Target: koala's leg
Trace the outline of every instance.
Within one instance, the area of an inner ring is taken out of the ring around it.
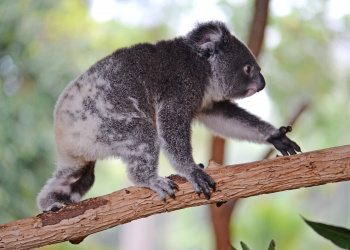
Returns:
[[[88,162],[80,166],[81,162],[73,164],[70,166],[62,163],[59,158],[57,170],[53,173],[53,178],[49,179],[38,195],[37,200],[37,204],[41,211],[57,211],[63,206],[79,201],[84,194],[88,191],[93,184],[94,180],[94,171],[95,163],[94,161]]]
[[[163,106],[161,110],[158,112],[157,121],[158,130],[161,140],[161,144],[165,154],[169,160],[172,166],[179,174],[187,179],[192,185],[195,191],[199,196],[202,190],[208,200],[210,197],[210,187],[215,191],[216,185],[212,177],[207,174],[203,168],[195,163],[192,156],[191,137],[191,120],[186,115],[186,110],[182,111],[171,105],[168,106]],[[181,107],[184,105],[178,104],[177,107]]]
[[[169,179],[158,176],[158,162],[160,149],[156,130],[152,124],[146,121],[139,120],[133,125],[129,124],[133,129],[128,133],[128,137],[123,149],[117,151],[116,154],[122,157],[123,161],[127,163],[127,171],[129,179],[137,186],[150,188],[156,192],[163,201],[166,197],[165,192],[171,197],[174,197],[174,191],[177,187],[176,183]]]

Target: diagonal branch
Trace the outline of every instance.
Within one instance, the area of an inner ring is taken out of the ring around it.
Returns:
[[[176,194],[176,199],[169,199],[165,202],[161,201],[157,195],[151,190],[144,188],[129,187],[107,195],[82,201],[63,208],[57,212],[48,212],[37,216],[0,225],[0,248],[10,249],[15,248],[27,249],[67,241],[78,243],[88,235],[141,218],[194,206],[226,201],[236,198],[241,198],[305,187],[320,185],[332,182],[350,180],[350,145],[347,145],[290,156],[279,157],[272,159],[232,166],[222,166],[210,161],[207,171],[217,183],[217,191],[213,193],[210,200],[206,200],[203,194],[199,197],[195,194],[191,185],[180,177],[174,178],[179,185],[179,190]]]

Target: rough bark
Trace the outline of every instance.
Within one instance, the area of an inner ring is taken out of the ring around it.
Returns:
[[[350,145],[299,154],[292,156],[287,156],[255,162],[230,166],[221,166],[212,161],[206,171],[213,177],[217,184],[217,189],[208,201],[202,194],[199,198],[194,192],[190,184],[180,177],[174,178],[179,186],[175,199],[170,198],[165,202],[161,201],[155,192],[145,188],[129,187],[107,195],[82,201],[63,208],[57,212],[48,212],[37,216],[0,225],[0,248],[13,249],[27,249],[67,241],[78,243],[86,236],[134,220],[152,215],[201,205],[227,201],[237,198],[241,198],[311,186],[321,185],[326,183],[350,180]]]

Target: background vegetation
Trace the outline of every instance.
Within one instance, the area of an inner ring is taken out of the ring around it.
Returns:
[[[141,42],[151,42],[184,34],[193,27],[193,21],[218,18],[228,23],[237,37],[246,40],[249,30],[253,7],[252,1],[169,1],[116,1],[102,1],[111,11],[116,8],[116,16],[110,20],[108,14],[97,16],[98,7],[94,1],[1,0],[0,5],[0,224],[38,214],[35,202],[36,195],[55,168],[55,149],[52,124],[54,104],[64,87],[95,62],[118,48]],[[267,84],[266,95],[261,93],[241,103],[277,126],[284,124],[304,102],[310,102],[310,106],[298,121],[291,136],[306,151],[348,144],[350,140],[348,129],[350,125],[350,7],[343,3],[340,8],[335,8],[337,0],[297,1],[272,1],[264,49],[259,59]],[[350,227],[350,188],[347,182],[325,186],[243,199],[239,204],[232,219],[233,243],[242,240],[254,249],[267,246],[271,239],[275,240],[278,249],[335,249],[332,244],[322,239],[304,225],[299,213],[310,219]],[[213,240],[207,207],[199,207],[151,217],[90,236],[76,249],[132,249],[136,237],[144,249],[213,249]],[[87,197],[102,195],[130,185],[122,162],[107,160],[98,163],[96,171],[96,183]],[[226,164],[259,160],[269,147],[231,141],[226,145]],[[193,138],[194,156],[197,161],[205,163],[210,159],[210,133],[195,125]],[[160,173],[165,176],[173,172],[162,155]],[[74,247],[66,243],[44,248],[55,249]],[[126,13],[135,9],[139,12]]]

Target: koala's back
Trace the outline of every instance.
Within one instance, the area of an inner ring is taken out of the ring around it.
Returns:
[[[116,144],[121,147],[125,147],[128,141],[128,133],[135,133],[135,127],[142,122],[147,122],[156,127],[156,117],[157,107],[165,102],[170,105],[172,101],[180,101],[185,103],[189,112],[199,107],[201,100],[210,71],[210,66],[203,60],[195,56],[181,38],[169,41],[161,41],[154,45],[150,44],[139,44],[132,47],[118,50],[95,64],[79,77],[68,85],[61,95],[56,105],[54,113],[55,119],[55,133],[58,152],[64,154],[68,153],[75,156],[90,155],[91,159],[108,157],[116,152],[109,152],[109,149],[115,151]]]

